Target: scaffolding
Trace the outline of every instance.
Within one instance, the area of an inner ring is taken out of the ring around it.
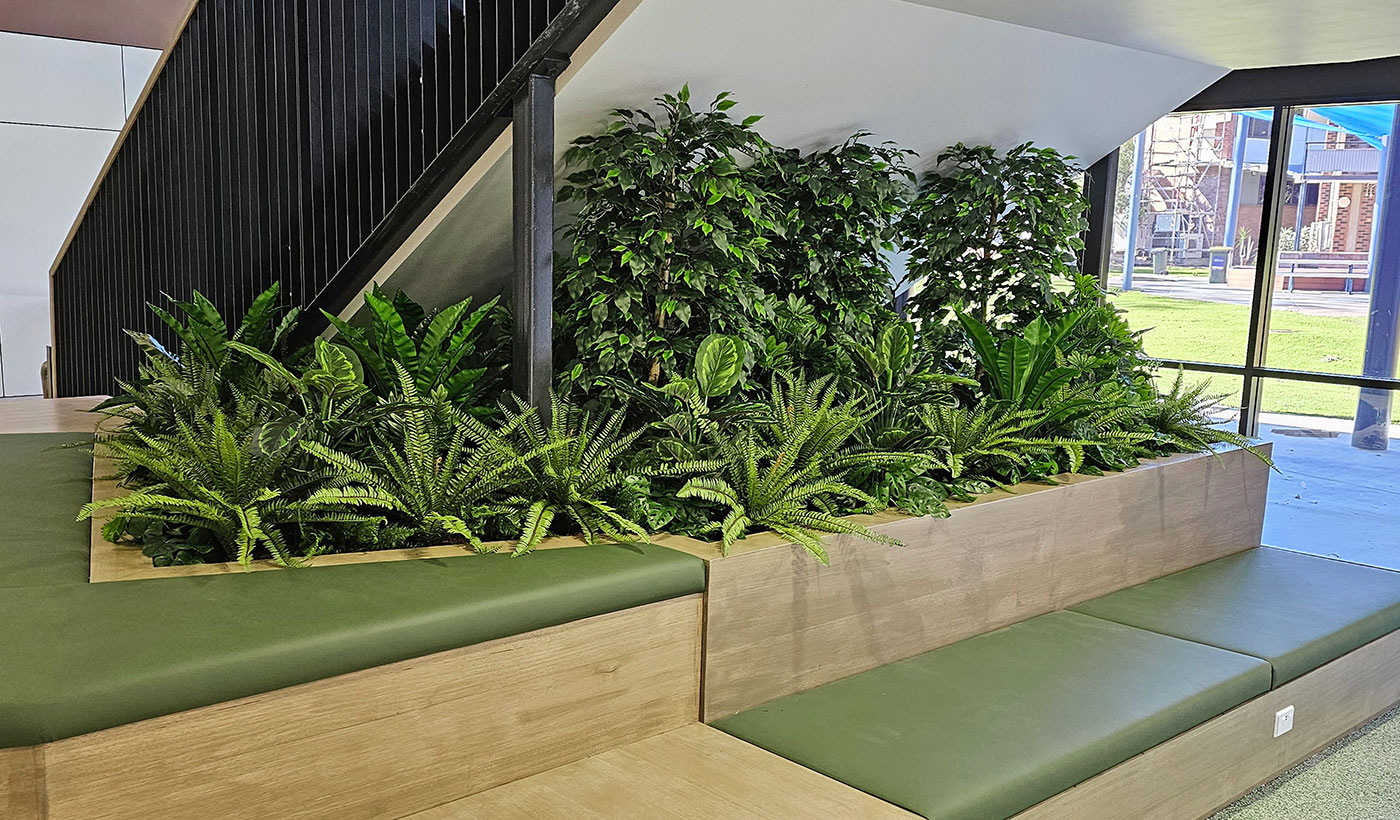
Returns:
[[[1164,118],[1151,125],[1146,148],[1144,183],[1147,223],[1152,235],[1146,247],[1167,249],[1172,260],[1177,263],[1200,261],[1215,242],[1232,243],[1233,237],[1220,237],[1224,204],[1220,199],[1229,192],[1224,170],[1232,160],[1226,124],[1232,119],[1229,114],[1211,112],[1176,115]]]

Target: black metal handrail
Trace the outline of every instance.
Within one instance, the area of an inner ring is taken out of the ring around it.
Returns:
[[[511,102],[536,64],[553,54],[570,53],[616,0],[348,0],[330,4],[306,0],[201,0],[170,53],[53,271],[56,389],[60,396],[110,392],[115,378],[132,377],[140,355],[123,337],[123,328],[155,329],[145,304],[200,290],[228,314],[242,313],[254,295],[279,280],[288,300],[336,311],[349,302],[383,261],[508,123]]]

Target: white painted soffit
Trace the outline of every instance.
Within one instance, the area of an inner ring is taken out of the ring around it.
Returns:
[[[943,147],[961,141],[1006,147],[1031,140],[1092,162],[1226,73],[1219,67],[894,0],[625,0],[613,18],[600,29],[600,42],[586,44],[557,95],[557,149],[560,154],[572,139],[603,127],[612,108],[644,106],[654,97],[689,83],[694,98],[703,101],[726,89],[740,102],[733,115],[763,114],[758,130],[778,144],[807,148],[830,146],[860,129],[919,152],[926,166]],[[511,262],[510,157],[507,138],[490,169],[476,169],[472,185],[432,219],[434,228],[408,246],[381,276],[429,303],[442,303],[465,292],[495,292],[506,282]]]
[[[1362,60],[1400,55],[1400,0],[1143,0],[906,0],[916,3],[1235,69]]]

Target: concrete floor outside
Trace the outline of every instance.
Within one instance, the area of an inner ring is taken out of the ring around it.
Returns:
[[[1350,446],[1350,420],[1265,415],[1261,421],[1260,438],[1274,443],[1274,459],[1278,469],[1271,475],[1263,540],[1265,544],[1400,571],[1400,430],[1391,428],[1390,448],[1383,451],[1363,450]]]

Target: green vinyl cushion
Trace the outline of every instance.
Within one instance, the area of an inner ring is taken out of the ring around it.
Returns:
[[[1002,820],[1268,690],[1269,665],[1257,659],[1070,612],[1056,612],[797,694],[715,722],[715,727],[928,818],[943,820]]]
[[[1104,596],[1073,608],[1078,612],[1265,659],[1273,665],[1273,686],[1278,686],[1400,628],[1400,573],[1272,548],[1257,548]]]
[[[0,434],[0,589],[87,582],[89,569],[90,524],[74,520],[80,507],[91,500],[93,463],[91,453],[78,449],[61,449],[64,445],[91,441],[91,435],[61,434]]]
[[[0,644],[0,748],[33,745],[593,616],[704,590],[704,566],[699,558],[649,544],[640,547],[600,546],[544,550],[516,560],[503,554],[224,575],[0,590],[0,621],[7,637]]]

